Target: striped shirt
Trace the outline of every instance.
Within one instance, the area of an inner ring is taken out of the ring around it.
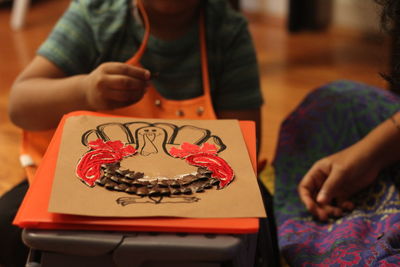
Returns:
[[[46,58],[55,64],[69,76],[79,74],[89,73],[102,63],[112,61],[124,62],[132,56],[140,45],[144,32],[142,23],[133,16],[131,0],[74,0],[54,28],[50,35],[38,50],[38,54]],[[263,102],[260,86],[257,60],[245,17],[230,8],[226,0],[208,0],[205,11],[206,17],[207,50],[208,56],[211,91],[214,108],[220,110],[253,109],[260,107]],[[159,76],[153,83],[158,92],[167,99],[181,100],[196,97],[203,93],[201,73],[200,51],[197,25],[194,26],[183,36],[176,40],[166,42],[151,35],[146,50],[141,60],[143,66],[153,72],[158,72]]]

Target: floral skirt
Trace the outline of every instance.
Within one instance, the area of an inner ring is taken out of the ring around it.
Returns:
[[[400,108],[400,99],[388,91],[349,81],[337,81],[317,89],[307,96],[299,106],[287,118],[282,124],[280,132],[276,157],[273,164],[276,174],[274,204],[274,211],[278,228],[279,246],[282,254],[291,266],[400,266],[400,201],[399,194],[400,172],[400,163],[392,165],[381,171],[375,183],[355,196],[356,206],[355,210],[338,219],[332,219],[327,222],[316,221],[304,207],[297,193],[297,185],[307,171],[317,160],[347,147],[361,139],[371,130],[394,113]]]

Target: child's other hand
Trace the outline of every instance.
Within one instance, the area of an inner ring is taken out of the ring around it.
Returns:
[[[84,88],[87,101],[89,106],[94,110],[108,110],[127,106],[136,103],[143,97],[150,78],[150,72],[145,69],[118,62],[110,62],[102,64],[90,73],[85,79],[85,84]]]
[[[326,221],[330,217],[341,217],[344,211],[350,211],[354,209],[354,204],[350,199],[353,195],[369,185],[375,180],[378,174],[380,167],[375,158],[365,151],[363,142],[360,142],[346,149],[317,161],[303,178],[298,187],[299,196],[306,207],[315,217],[322,221]]]

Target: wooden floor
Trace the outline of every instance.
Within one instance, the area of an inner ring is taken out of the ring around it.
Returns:
[[[336,29],[323,33],[304,33],[291,35],[286,32],[284,19],[272,18],[266,15],[246,14],[249,19],[251,31],[253,35],[260,65],[263,92],[266,103],[263,109],[263,128],[261,156],[271,161],[273,158],[279,126],[284,117],[289,113],[310,90],[330,81],[338,79],[351,79],[382,87],[387,86],[377,73],[385,71],[388,64],[388,44],[375,36],[366,36],[360,33],[341,29]],[[0,194],[14,185],[24,177],[18,161],[18,149],[20,138],[20,131],[7,118],[7,104],[9,89],[16,76],[33,57],[37,48],[46,37],[54,24],[68,5],[69,0],[38,0],[33,3],[28,13],[26,26],[22,31],[14,32],[9,28],[10,6],[0,6],[0,148],[0,159],[2,171],[0,182]]]

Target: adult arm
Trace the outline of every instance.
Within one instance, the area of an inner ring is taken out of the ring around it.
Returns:
[[[332,216],[337,217],[342,215],[344,210],[352,210],[355,204],[350,201],[351,196],[365,188],[375,181],[380,170],[394,162],[400,160],[400,112],[398,112],[390,118],[379,125],[366,136],[358,142],[351,146],[339,152],[324,158],[316,162],[306,174],[303,178],[298,187],[298,192],[303,203],[310,212],[319,219],[323,221]]]

